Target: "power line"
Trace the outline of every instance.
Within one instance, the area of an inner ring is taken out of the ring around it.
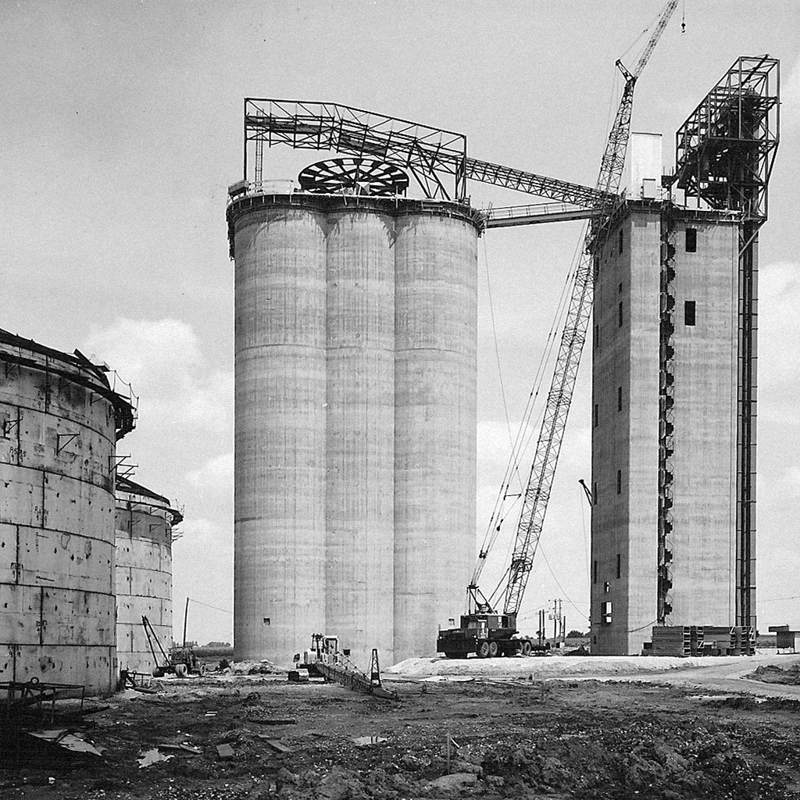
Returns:
[[[229,614],[233,615],[233,612],[227,609],[220,608],[197,600],[193,598],[188,598],[191,602],[219,611]]]

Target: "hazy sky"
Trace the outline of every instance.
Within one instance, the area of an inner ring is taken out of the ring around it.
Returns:
[[[659,0],[472,2],[468,0],[341,2],[50,1],[1,3],[0,157],[2,327],[67,352],[77,347],[114,367],[141,397],[138,429],[119,444],[139,467],[134,479],[185,505],[184,537],[174,546],[175,628],[186,596],[192,597],[188,636],[203,641],[232,638],[232,272],[225,226],[226,187],[241,177],[242,101],[245,96],[335,101],[466,133],[472,157],[592,185],[620,87],[613,64],[620,56],[630,68],[644,40],[638,37],[664,4]],[[632,129],[663,133],[665,166],[672,166],[674,131],[739,55],[769,54],[782,59],[782,137],[770,191],[770,219],[761,233],[759,388],[758,612],[761,629],[780,623],[800,624],[800,500],[800,420],[797,413],[800,390],[800,242],[797,193],[800,178],[800,4],[794,0],[685,0],[680,6],[637,87]],[[479,483],[477,533],[482,534],[509,452],[486,283],[491,283],[500,361],[512,424],[518,422],[572,257],[582,235],[579,222],[488,232],[480,242]],[[540,550],[525,601],[523,627],[552,597],[563,597],[569,627],[587,628],[589,509],[576,481],[590,478],[588,347]],[[268,151],[264,177],[289,178],[318,157],[313,152]],[[526,203],[536,199],[472,183],[473,205]]]

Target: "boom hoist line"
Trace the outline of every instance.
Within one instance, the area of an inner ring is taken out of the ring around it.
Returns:
[[[617,201],[629,138],[634,91],[636,83],[677,6],[679,0],[670,0],[663,9],[656,25],[633,71],[629,72],[619,60],[615,63],[626,79],[620,102],[602,159],[596,187],[599,213],[588,228],[579,262],[575,271],[568,310],[562,333],[556,362],[531,469],[524,493],[510,566],[503,579],[507,583],[500,597],[503,602],[504,614],[517,614],[531,573],[543,526],[592,309],[595,254],[600,250],[606,233],[605,228]],[[489,550],[483,549],[480,554],[469,588],[470,610],[491,611],[492,603],[481,593],[478,583]]]

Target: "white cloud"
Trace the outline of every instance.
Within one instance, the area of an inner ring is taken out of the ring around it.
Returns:
[[[227,430],[231,420],[233,375],[231,371],[215,369],[208,363],[201,350],[198,338],[191,325],[175,319],[137,320],[122,318],[106,329],[94,329],[85,344],[85,352],[93,353],[96,360],[106,361],[126,381],[131,383],[134,391],[139,397],[139,427],[151,426],[156,429],[171,429],[202,425],[204,430],[216,433]]]
[[[783,131],[794,131],[800,128],[800,57],[788,73],[781,87],[781,122]]]
[[[219,487],[226,489],[233,486],[234,458],[232,451],[215,457],[211,459],[198,469],[187,473],[186,478],[189,483],[197,487]]]
[[[184,536],[173,545],[173,625],[177,639],[182,634],[183,610],[186,596],[190,598],[188,633],[188,638],[200,640],[201,644],[207,641],[232,641],[233,580],[233,536],[232,525],[207,518],[194,519],[190,517],[181,526]]]
[[[800,316],[796,313],[800,304],[800,264],[784,263],[771,264],[761,269],[759,275],[759,327],[758,338],[759,388],[759,414],[772,418],[776,415],[785,421],[793,420],[796,415],[798,392],[800,388],[800,361],[797,357],[797,348],[800,341]]]

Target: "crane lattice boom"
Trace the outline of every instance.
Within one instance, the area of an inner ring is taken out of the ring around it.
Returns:
[[[592,309],[594,260],[602,242],[603,228],[614,206],[606,198],[617,196],[624,166],[628,142],[635,85],[677,5],[678,0],[670,0],[662,11],[658,22],[633,72],[629,73],[617,62],[626,77],[626,82],[602,160],[596,187],[601,197],[601,216],[589,227],[572,285],[569,308],[563,329],[557,358],[538,439],[533,463],[525,491],[504,596],[504,614],[517,614],[531,572],[545,517]]]

